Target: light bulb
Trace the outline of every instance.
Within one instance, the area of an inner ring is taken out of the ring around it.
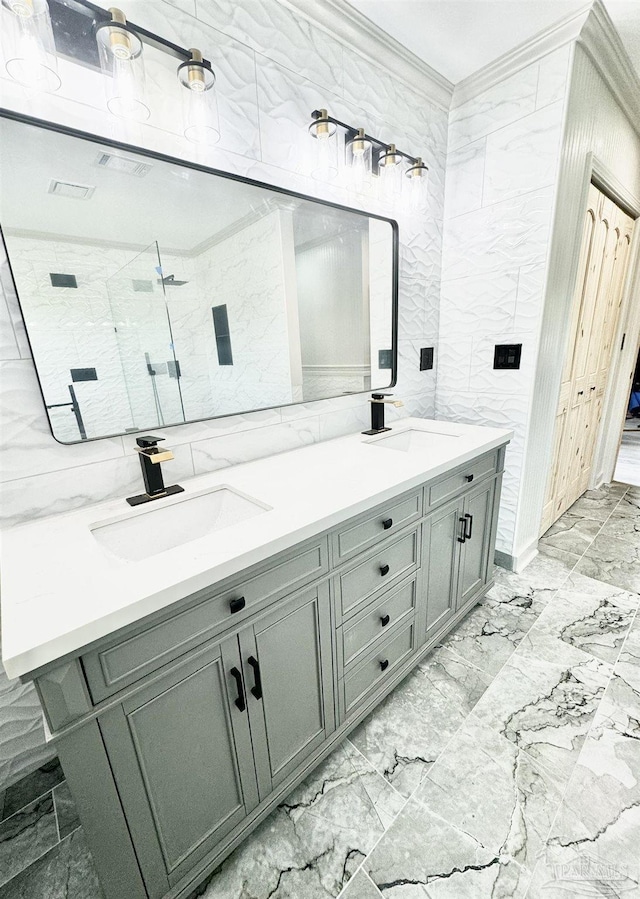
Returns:
[[[3,19],[2,40],[7,72],[15,81],[32,88],[54,93],[62,84],[57,73],[57,60],[50,16],[46,0],[4,0],[3,4],[8,13]]]
[[[116,8],[110,8],[111,21],[100,24],[96,30],[96,37],[105,88],[108,109],[117,116],[142,122],[149,118],[150,112],[145,96],[145,73],[142,52],[142,43],[136,34],[128,26],[124,14]]]
[[[418,157],[415,162],[407,170],[405,174],[406,175],[409,191],[409,202],[410,208],[414,211],[418,211],[425,206],[427,199],[428,175],[428,167],[423,163],[422,158]]]
[[[346,144],[346,160],[352,186],[356,190],[361,190],[369,184],[371,176],[371,168],[372,146],[371,142],[365,137],[364,129],[360,128],[356,133]]]
[[[395,200],[400,196],[402,187],[402,178],[401,165],[402,157],[397,151],[395,144],[389,144],[387,150],[379,157],[379,173],[382,196],[388,200]]]
[[[183,95],[184,125],[184,134],[187,139],[195,143],[213,145],[220,140],[220,131],[215,84],[215,75],[209,63],[205,62],[201,52],[195,48],[190,48],[191,59],[180,64],[177,71],[179,81],[186,91]]]

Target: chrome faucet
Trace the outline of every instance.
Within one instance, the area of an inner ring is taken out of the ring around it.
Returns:
[[[373,435],[391,430],[391,428],[385,426],[384,411],[384,405],[389,404],[399,408],[404,405],[402,401],[385,399],[385,397],[393,396],[392,394],[378,393],[374,393],[369,401],[371,404],[371,429],[361,432],[366,435]]]
[[[165,487],[160,463],[174,459],[173,451],[169,450],[160,450],[156,444],[166,439],[150,435],[137,437],[135,450],[139,453],[145,489],[145,493],[130,497],[126,501],[133,506],[160,498],[164,496],[172,495],[183,492],[184,488],[177,485]]]

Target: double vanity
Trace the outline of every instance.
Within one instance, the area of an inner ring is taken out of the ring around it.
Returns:
[[[485,593],[490,585],[503,463],[510,431],[406,418],[391,431],[375,437],[352,435],[216,472],[182,483],[185,492],[131,509],[123,498],[12,529],[3,538],[3,657],[9,675],[35,682],[50,731],[79,811],[107,899],[176,899],[187,896],[275,805],[348,734]]]

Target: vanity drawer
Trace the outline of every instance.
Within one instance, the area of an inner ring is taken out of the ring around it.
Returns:
[[[419,537],[416,529],[397,539],[386,543],[361,561],[342,572],[336,579],[336,583],[339,600],[338,611],[344,619],[350,616],[366,601],[377,593],[385,590],[417,569],[419,562]]]
[[[343,718],[347,718],[366,697],[372,691],[392,675],[397,668],[412,655],[416,648],[416,626],[412,622],[409,626],[392,635],[380,645],[376,652],[355,667],[344,679],[342,685],[342,697]]]
[[[397,500],[391,500],[386,504],[380,506],[374,511],[359,517],[333,535],[334,564],[338,564],[373,546],[382,539],[386,538],[422,517],[422,490]]]
[[[416,598],[416,578],[386,593],[379,599],[353,618],[340,629],[340,635],[342,655],[342,667],[346,668],[366,653],[374,649],[376,644],[384,642],[390,630],[412,621],[415,614]]]
[[[328,544],[326,538],[300,546],[284,555],[267,569],[229,586],[214,586],[195,594],[185,601],[195,603],[182,612],[144,629],[140,628],[131,636],[120,638],[83,656],[82,660],[87,681],[93,701],[97,702],[113,694],[136,681],[219,632],[242,621],[257,610],[319,578],[328,571]],[[244,599],[244,605],[234,614],[230,603]]]
[[[495,474],[498,469],[498,450],[473,461],[461,467],[453,474],[425,488],[425,503],[430,507],[440,504],[455,496],[475,482],[485,477]]]

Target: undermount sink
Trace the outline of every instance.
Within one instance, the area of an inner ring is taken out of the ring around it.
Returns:
[[[142,510],[93,524],[89,527],[93,536],[100,545],[119,558],[129,561],[139,561],[239,523],[267,511],[270,507],[231,488],[220,487],[213,490],[177,499],[155,500]]]
[[[451,433],[443,429],[442,431],[428,430],[409,429],[396,433],[392,433],[369,443],[370,446],[406,452],[413,451],[427,451],[446,444],[459,438],[459,434]]]

